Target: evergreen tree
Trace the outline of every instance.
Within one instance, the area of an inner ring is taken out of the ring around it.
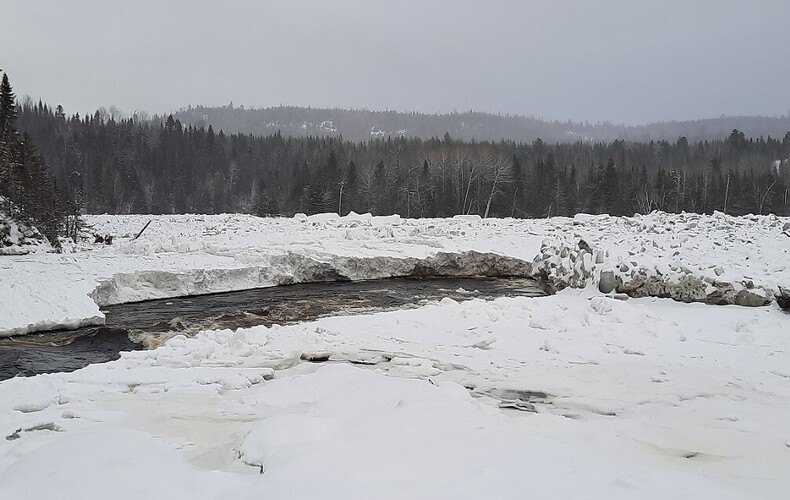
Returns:
[[[2,82],[0,85],[0,134],[2,134],[13,129],[17,114],[15,102],[16,98],[9,81],[7,73],[3,73]]]

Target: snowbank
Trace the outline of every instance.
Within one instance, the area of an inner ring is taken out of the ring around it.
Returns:
[[[787,315],[777,308],[714,307],[649,298],[622,301],[585,291],[565,290],[554,296],[457,303],[448,299],[420,309],[351,317],[328,318],[306,324],[204,332],[193,338],[177,337],[156,350],[125,353],[120,360],[71,372],[0,382],[0,480],[0,498],[308,498],[525,498],[649,498],[784,499],[790,486],[787,417],[790,413],[790,338],[786,335]],[[324,365],[305,360],[328,359]]]
[[[535,220],[459,218],[418,220],[353,214],[343,218],[332,214],[287,218],[258,218],[246,215],[86,216],[93,233],[115,235],[113,246],[85,243],[65,247],[66,253],[0,257],[0,335],[18,334],[60,326],[71,327],[102,322],[101,305],[200,293],[219,292],[297,282],[336,279],[365,279],[414,274],[445,273],[452,275],[500,273],[521,276],[528,272],[557,289],[611,284],[613,291],[639,296],[664,296],[686,301],[759,305],[770,302],[781,286],[790,289],[790,268],[786,264],[790,247],[790,220],[772,216],[740,217],[656,213],[634,217],[584,216]],[[138,240],[132,240],[148,221],[153,221]]]

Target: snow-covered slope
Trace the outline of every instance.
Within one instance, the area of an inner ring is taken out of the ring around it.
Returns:
[[[533,274],[556,287],[597,285],[602,273],[620,290],[635,296],[670,296],[680,300],[757,305],[769,302],[781,285],[790,289],[790,220],[772,216],[740,217],[655,213],[639,217],[582,216],[541,220],[483,219],[476,216],[418,220],[353,214],[342,218],[332,214],[265,219],[244,215],[86,216],[95,233],[114,235],[114,245],[79,244],[66,249],[64,254],[37,254],[0,258],[0,335],[18,334],[60,326],[72,327],[102,322],[100,305],[199,293],[219,292],[294,282],[328,279],[364,279],[439,271],[454,274],[496,273]],[[153,221],[139,239],[132,239],[149,220]]]

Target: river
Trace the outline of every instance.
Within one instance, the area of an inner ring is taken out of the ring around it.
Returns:
[[[495,278],[397,278],[367,281],[307,283],[197,296],[157,300],[111,306],[102,309],[106,316],[105,326],[47,332],[14,337],[0,338],[0,380],[18,376],[30,376],[43,373],[73,371],[93,363],[105,362],[120,358],[120,352],[154,347],[177,334],[192,335],[202,330],[248,327],[259,325],[286,324],[307,321],[331,315],[355,314],[418,307],[430,301],[448,297],[460,301],[476,298],[489,299],[505,296],[541,296],[545,294],[534,280]]]

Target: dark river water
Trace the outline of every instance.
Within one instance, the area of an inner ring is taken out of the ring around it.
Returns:
[[[307,321],[330,315],[351,314],[417,307],[430,301],[448,297],[460,301],[476,298],[489,299],[505,296],[540,296],[545,295],[535,280],[525,279],[474,278],[399,278],[372,281],[308,283],[216,294],[157,300],[105,307],[106,323],[103,327],[92,327],[75,330],[47,332],[16,337],[0,338],[0,380],[18,376],[29,376],[41,373],[72,371],[88,365],[118,359],[121,351],[142,349],[156,345],[176,334],[194,334],[202,330],[247,327],[258,325],[285,324]]]

